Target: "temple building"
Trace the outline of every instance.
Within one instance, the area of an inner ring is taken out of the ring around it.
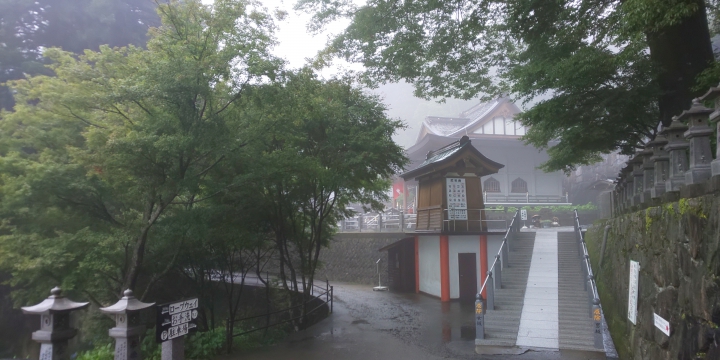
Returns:
[[[491,101],[476,105],[462,112],[456,117],[441,117],[429,116],[423,121],[415,144],[406,151],[410,161],[406,169],[415,169],[428,160],[429,153],[465,136],[472,140],[472,145],[491,161],[506,165],[496,173],[481,177],[484,205],[490,205],[565,205],[571,202],[564,188],[565,175],[561,172],[546,173],[536,167],[549,159],[546,152],[526,144],[519,138],[526,133],[525,127],[513,118],[521,110],[504,96]],[[414,213],[417,208],[417,181],[398,179],[394,185],[394,196],[398,199],[402,199],[407,212]]]
[[[500,227],[492,226],[493,220],[487,220],[482,187],[481,178],[497,174],[504,166],[486,157],[474,147],[468,136],[463,136],[457,141],[452,142],[430,152],[425,160],[415,168],[400,175],[405,181],[415,181],[418,185],[417,223],[414,231],[405,233],[407,237],[381,249],[388,252],[389,265],[388,269],[391,286],[397,290],[416,291],[440,298],[444,302],[456,299],[472,304],[481,285],[482,280],[499,249],[508,224],[504,222]]]

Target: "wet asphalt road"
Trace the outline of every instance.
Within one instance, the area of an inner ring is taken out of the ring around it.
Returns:
[[[373,292],[371,286],[361,285],[334,284],[335,301],[333,314],[307,330],[292,334],[284,341],[273,346],[221,357],[225,359],[259,360],[280,359],[303,360],[346,359],[350,360],[381,359],[472,359],[525,360],[534,359],[543,360],[566,359],[570,360],[605,359],[604,354],[588,352],[537,351],[525,349],[507,350],[501,355],[479,355],[475,353],[474,336],[472,328],[473,305],[463,305],[455,302],[443,304],[437,299],[425,295],[384,292]]]

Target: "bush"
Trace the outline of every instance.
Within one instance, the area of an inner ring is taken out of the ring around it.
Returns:
[[[85,352],[80,353],[76,359],[77,360],[114,360],[114,345],[112,344],[103,345],[97,346],[93,349]]]

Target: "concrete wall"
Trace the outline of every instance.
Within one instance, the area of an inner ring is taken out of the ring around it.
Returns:
[[[480,266],[480,260],[479,256],[480,246],[479,235],[469,235],[465,236],[457,235],[449,235],[449,261],[450,299],[459,299],[459,289],[458,254],[461,253],[475,253],[476,259],[477,288],[479,289],[481,280],[479,272]]]
[[[330,244],[329,248],[322,249],[320,257],[321,266],[316,273],[316,279],[321,280],[327,279],[332,281],[377,285],[378,279],[375,262],[381,257],[380,268],[381,280],[383,285],[387,285],[387,268],[388,260],[386,251],[381,252],[377,251],[383,247],[389,245],[406,237],[404,233],[340,233],[335,235]]]
[[[439,235],[433,235],[431,236],[419,236],[418,244],[419,248],[419,291],[438,297],[441,297],[440,263],[440,252]]]
[[[614,341],[622,359],[720,359],[720,203],[720,194],[680,200],[680,201],[646,209],[599,222],[587,232],[587,240],[597,278],[602,304]],[[639,289],[636,326],[627,320],[628,308],[629,260],[640,262]],[[670,322],[671,333],[669,338],[654,327],[654,312]],[[601,269],[599,264],[603,233],[606,224],[611,226]]]

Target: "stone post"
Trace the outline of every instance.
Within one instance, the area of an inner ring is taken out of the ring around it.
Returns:
[[[644,181],[643,179],[644,175],[643,166],[643,159],[639,152],[636,152],[635,156],[628,163],[632,165],[632,199],[631,206],[640,206],[642,203],[642,198]]]
[[[484,324],[484,316],[486,310],[484,304],[484,300],[481,294],[477,294],[475,304],[476,328],[476,339],[485,339]]]
[[[485,289],[487,297],[487,309],[490,310],[494,310],[494,290],[495,288],[492,271],[488,271],[487,274],[487,281],[485,287]]]
[[[140,336],[144,333],[146,327],[141,324],[139,311],[153,306],[155,303],[145,303],[141,302],[134,297],[131,289],[124,292],[124,296],[115,304],[104,308],[100,308],[101,312],[111,315],[116,322],[116,326],[109,330],[109,336],[115,339],[115,349],[114,360],[141,360]]]
[[[685,173],[688,168],[688,163],[686,151],[689,146],[683,135],[688,128],[677,119],[677,117],[673,117],[673,121],[669,127],[663,129],[663,134],[668,138],[668,143],[665,147],[669,154],[669,175],[666,181],[666,192],[674,192],[679,191],[680,187],[684,185],[685,179]]]
[[[652,155],[649,160],[654,164],[654,184],[650,191],[652,199],[658,199],[665,191],[665,183],[668,177],[669,157],[667,151],[665,150],[665,146],[668,142],[664,135],[658,134],[655,138],[646,145],[652,150]]]
[[[642,159],[643,179],[643,190],[641,200],[641,202],[647,205],[651,204],[651,191],[654,186],[654,163],[650,160],[653,153],[652,149],[646,146],[640,153]]]
[[[631,206],[633,194],[633,187],[632,168],[632,164],[627,164],[621,171],[621,176],[623,179],[623,185],[624,193],[623,206],[625,210],[628,210]]]
[[[709,115],[709,122],[717,122],[716,129],[716,134],[717,140],[716,144],[720,144],[720,85],[717,87],[713,87],[705,94],[699,99],[702,101],[715,100],[714,108],[714,112]],[[711,163],[711,175],[713,178],[717,176],[720,177],[720,146],[717,146],[715,159]]]
[[[695,98],[690,109],[682,112],[678,119],[680,121],[685,122],[689,125],[689,129],[684,133],[684,137],[689,141],[689,167],[685,174],[685,185],[705,183],[711,176],[711,165],[712,157],[710,143],[710,137],[713,133],[713,129],[708,126],[708,115],[714,111],[705,107],[701,104],[699,99]]]
[[[36,305],[21,308],[24,314],[41,315],[41,329],[32,333],[32,339],[41,344],[39,360],[66,360],[70,359],[70,354],[68,350],[68,341],[77,334],[77,330],[70,327],[70,313],[88,306],[89,302],[82,303],[74,302],[61,295],[62,290],[58,287],[51,289],[51,295],[40,303]]]

